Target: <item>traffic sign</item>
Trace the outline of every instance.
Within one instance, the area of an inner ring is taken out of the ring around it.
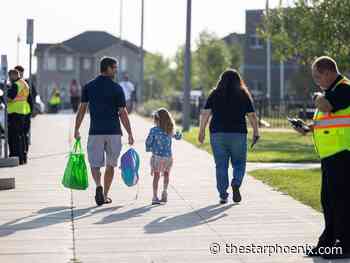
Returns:
[[[27,44],[33,44],[34,38],[34,20],[32,19],[27,19],[27,41],[26,39]]]

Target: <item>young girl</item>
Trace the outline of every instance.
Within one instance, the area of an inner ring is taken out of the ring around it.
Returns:
[[[179,140],[181,139],[181,134],[178,132],[174,133],[175,126],[174,121],[169,112],[165,108],[161,108],[156,111],[153,114],[155,126],[150,131],[146,140],[146,152],[152,152],[151,163],[151,174],[153,177],[153,195],[152,204],[158,204],[167,202],[167,190],[169,182],[169,175],[172,164],[173,163],[171,147],[172,145],[172,138]],[[159,200],[158,195],[158,184],[161,174],[164,178],[163,187],[163,191],[161,196],[161,200]]]

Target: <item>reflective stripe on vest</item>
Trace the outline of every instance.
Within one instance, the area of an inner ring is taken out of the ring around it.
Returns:
[[[16,97],[8,102],[8,114],[15,113],[23,115],[27,115],[31,113],[30,106],[27,100],[29,96],[29,86],[24,80],[20,79],[14,83],[17,85],[17,93]]]
[[[314,117],[314,136],[313,136],[315,148],[319,155],[321,159],[331,156],[335,154],[344,150],[350,150],[350,105],[348,108],[340,110],[334,113],[324,113],[316,110]],[[350,88],[350,81],[344,78],[336,83],[335,88],[340,84],[345,84],[349,85],[345,88]]]
[[[19,89],[19,90],[16,97],[12,100],[15,101],[26,101],[29,95],[29,90],[26,88],[23,88]]]
[[[331,116],[333,117],[328,117],[317,120],[314,121],[314,129],[326,128],[339,127],[350,127],[350,116]]]

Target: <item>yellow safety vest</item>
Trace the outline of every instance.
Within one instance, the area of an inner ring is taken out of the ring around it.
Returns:
[[[51,98],[49,102],[50,105],[59,105],[61,102],[60,96],[56,94],[54,94]]]
[[[30,90],[28,85],[24,80],[20,79],[15,82],[15,83],[17,87],[17,94],[15,98],[13,99],[9,99],[8,103],[8,107],[7,109],[9,114],[14,113],[20,114],[23,115],[27,115],[31,113],[30,104],[29,106],[28,99]]]
[[[319,155],[321,159],[328,157],[345,150],[350,150],[350,106],[345,109],[339,110],[334,113],[326,113],[316,110],[313,120],[314,120],[314,129],[313,136],[315,148]],[[336,83],[335,87],[341,84],[347,84],[347,87],[343,88],[350,88],[350,80],[343,78],[338,82]]]

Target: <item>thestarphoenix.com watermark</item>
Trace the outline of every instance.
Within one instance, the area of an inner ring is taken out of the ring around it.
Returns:
[[[226,243],[214,242],[210,244],[209,249],[210,253],[214,255],[223,254],[262,254],[266,255],[271,256],[275,254],[310,254],[316,253],[320,255],[338,254],[342,254],[342,247],[318,247],[317,251],[313,251],[313,246],[307,244],[301,245],[284,245],[276,244],[262,245],[252,243],[248,244],[239,245],[227,242]]]

